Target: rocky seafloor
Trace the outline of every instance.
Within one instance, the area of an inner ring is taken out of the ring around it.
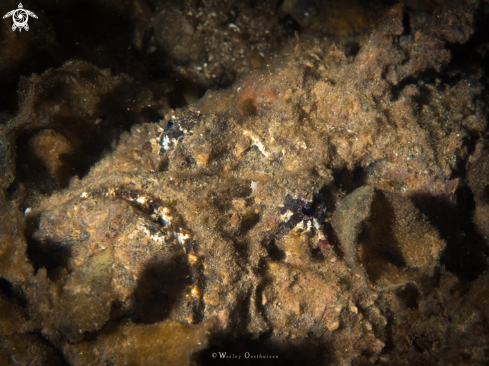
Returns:
[[[273,1],[187,0],[67,1],[41,0],[23,4],[39,17],[29,19],[29,31],[13,32],[11,19],[2,20],[0,34],[0,365],[489,365],[489,158],[488,133],[489,1],[343,1],[295,0]],[[15,1],[1,2],[2,14],[18,7]]]

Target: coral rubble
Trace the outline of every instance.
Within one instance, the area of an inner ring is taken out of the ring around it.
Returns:
[[[151,82],[96,66],[93,62],[75,60],[20,80],[18,112],[0,126],[0,220],[0,359],[3,364],[139,365],[206,365],[230,361],[223,353],[244,358],[278,358],[278,364],[403,365],[407,364],[482,365],[489,356],[489,302],[488,295],[489,213],[487,93],[489,82],[482,65],[487,65],[489,41],[483,38],[478,24],[489,16],[489,5],[479,1],[454,2],[437,7],[438,1],[388,5],[378,2],[271,1],[255,7],[250,1],[232,5],[227,1],[146,2],[130,1],[135,10],[133,44],[140,56],[164,52],[175,72],[196,89],[231,85],[219,90],[208,89],[199,100],[192,91],[184,92],[187,105],[178,109],[171,103],[172,84]],[[467,66],[460,59],[463,52],[470,52],[474,62]],[[127,6],[106,3],[124,13]],[[142,22],[151,19],[152,34]]]

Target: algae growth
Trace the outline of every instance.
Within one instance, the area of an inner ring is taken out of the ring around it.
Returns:
[[[13,33],[7,20],[2,26],[0,77],[4,85],[0,132],[0,314],[0,359],[2,364],[75,365],[212,365],[217,363],[399,365],[404,364],[483,365],[489,356],[488,248],[488,184],[487,61],[489,46],[486,24],[489,8],[486,1],[405,1],[273,1],[265,2],[199,1],[57,2],[45,0],[29,5],[40,16],[29,32]],[[8,1],[0,6],[5,12],[18,5]]]

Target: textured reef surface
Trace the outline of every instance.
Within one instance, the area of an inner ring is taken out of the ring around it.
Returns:
[[[43,0],[31,8],[40,16],[29,32],[12,34],[9,23],[1,26],[0,75],[5,93],[0,102],[0,363],[6,365],[212,365],[216,364],[347,365],[486,365],[489,358],[489,160],[488,131],[489,3],[485,1],[336,1],[292,0],[263,2],[199,1],[58,2]],[[100,30],[90,29],[84,21],[93,16],[95,21],[110,17]],[[6,2],[0,10],[15,8],[14,2]]]

